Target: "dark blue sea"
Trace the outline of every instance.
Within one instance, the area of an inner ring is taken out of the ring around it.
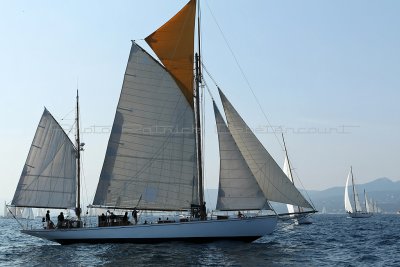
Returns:
[[[274,233],[264,237],[253,243],[229,242],[217,242],[205,244],[199,244],[175,242],[159,244],[106,244],[98,245],[80,244],[64,246],[21,234],[20,227],[14,219],[0,219],[1,238],[0,243],[0,266],[400,266],[400,215],[377,215],[370,218],[358,219],[350,219],[343,215],[321,215],[313,215],[313,225],[294,225],[288,221],[280,221]]]

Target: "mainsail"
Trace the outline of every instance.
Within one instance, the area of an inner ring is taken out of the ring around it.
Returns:
[[[255,178],[249,168],[234,140],[214,101],[213,103],[215,118],[217,127],[219,143],[220,164],[219,187],[216,210],[233,210],[270,209],[267,201]]]
[[[159,210],[174,210],[189,209],[191,204],[198,203],[197,177],[195,149],[196,145],[193,127],[194,110],[168,71],[133,41],[113,125],[99,182],[93,203],[95,205],[124,208],[133,208]]]
[[[200,204],[198,187],[196,155],[196,142],[194,128],[193,85],[194,32],[196,8],[196,0],[191,0],[185,7],[166,23],[145,39],[164,65],[160,64],[133,41],[121,93],[96,194],[93,203],[95,205],[123,208],[130,208],[137,207],[141,209],[158,210],[173,210],[190,209],[191,204]]]
[[[344,198],[345,208],[346,212],[352,213],[353,211],[353,209],[350,201],[349,192],[348,188],[351,177],[351,171],[350,171],[347,178],[345,188]]]
[[[240,116],[222,92],[223,91],[219,90],[220,95],[228,123],[228,127],[241,153],[264,194],[264,195],[268,200],[283,203],[291,204],[307,208],[314,209],[311,205],[302,195],[292,183],[287,178],[285,174],[247,125]]]
[[[61,127],[46,108],[45,109],[38,126],[13,199],[12,206],[27,207],[62,208],[71,208],[75,207],[76,201],[76,150],[72,142]]]
[[[369,213],[373,212],[373,208],[372,208],[370,203],[367,197],[367,194],[365,190],[364,191],[364,196],[365,200],[366,212]]]

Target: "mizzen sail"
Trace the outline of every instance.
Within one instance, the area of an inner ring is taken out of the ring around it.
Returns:
[[[61,127],[49,112],[45,109],[38,126],[14,196],[11,205],[23,207],[65,208],[73,208],[76,204],[76,150],[72,142]]]

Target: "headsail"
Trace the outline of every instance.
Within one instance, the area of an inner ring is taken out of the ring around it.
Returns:
[[[76,150],[73,144],[61,127],[48,111],[45,109],[38,126],[13,199],[11,205],[23,207],[67,208],[71,208],[75,207],[76,201]]]
[[[290,170],[290,168],[288,158],[286,155],[285,158],[283,167],[283,171],[291,182],[293,183],[293,179],[292,174]],[[295,212],[295,206],[294,206],[291,204],[287,204],[288,213],[300,212],[299,211],[299,209],[297,207],[296,210]]]
[[[240,151],[263,192],[266,198],[271,201],[296,205],[307,208],[314,209],[311,205],[302,195],[297,189],[289,180],[282,170],[243,120],[222,92],[223,91],[219,90],[220,95],[227,119],[228,123],[228,127]]]
[[[346,213],[347,212],[353,213],[353,209],[350,201],[349,192],[348,188],[351,177],[351,171],[350,171],[347,178],[345,188],[344,199]]]
[[[219,143],[220,161],[219,189],[216,210],[238,210],[265,209],[270,208],[264,195],[241,153],[234,140],[215,103],[213,102],[215,118],[217,127]]]
[[[133,42],[126,70],[123,84],[99,182],[93,204],[103,206],[126,208],[137,207],[141,209],[166,210],[174,210],[189,209],[192,203],[198,204],[197,175],[195,149],[195,137],[193,129],[193,109],[172,77],[160,64],[135,43]]]
[[[373,208],[372,208],[370,203],[367,197],[367,194],[365,190],[364,189],[365,204],[366,208],[366,212],[370,213],[373,212]]]
[[[22,212],[22,218],[26,219],[30,219],[30,220],[34,219],[35,215],[34,217],[33,209],[31,208],[24,208]]]
[[[194,42],[195,19],[196,11],[196,0],[192,0],[173,17],[166,23],[146,38],[145,40],[155,53],[175,80],[179,87],[182,91],[189,103],[193,106],[193,86]]]

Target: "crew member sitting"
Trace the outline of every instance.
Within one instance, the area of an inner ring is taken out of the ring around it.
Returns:
[[[60,214],[58,216],[57,228],[61,228],[63,227],[64,217],[63,212],[60,212]]]

